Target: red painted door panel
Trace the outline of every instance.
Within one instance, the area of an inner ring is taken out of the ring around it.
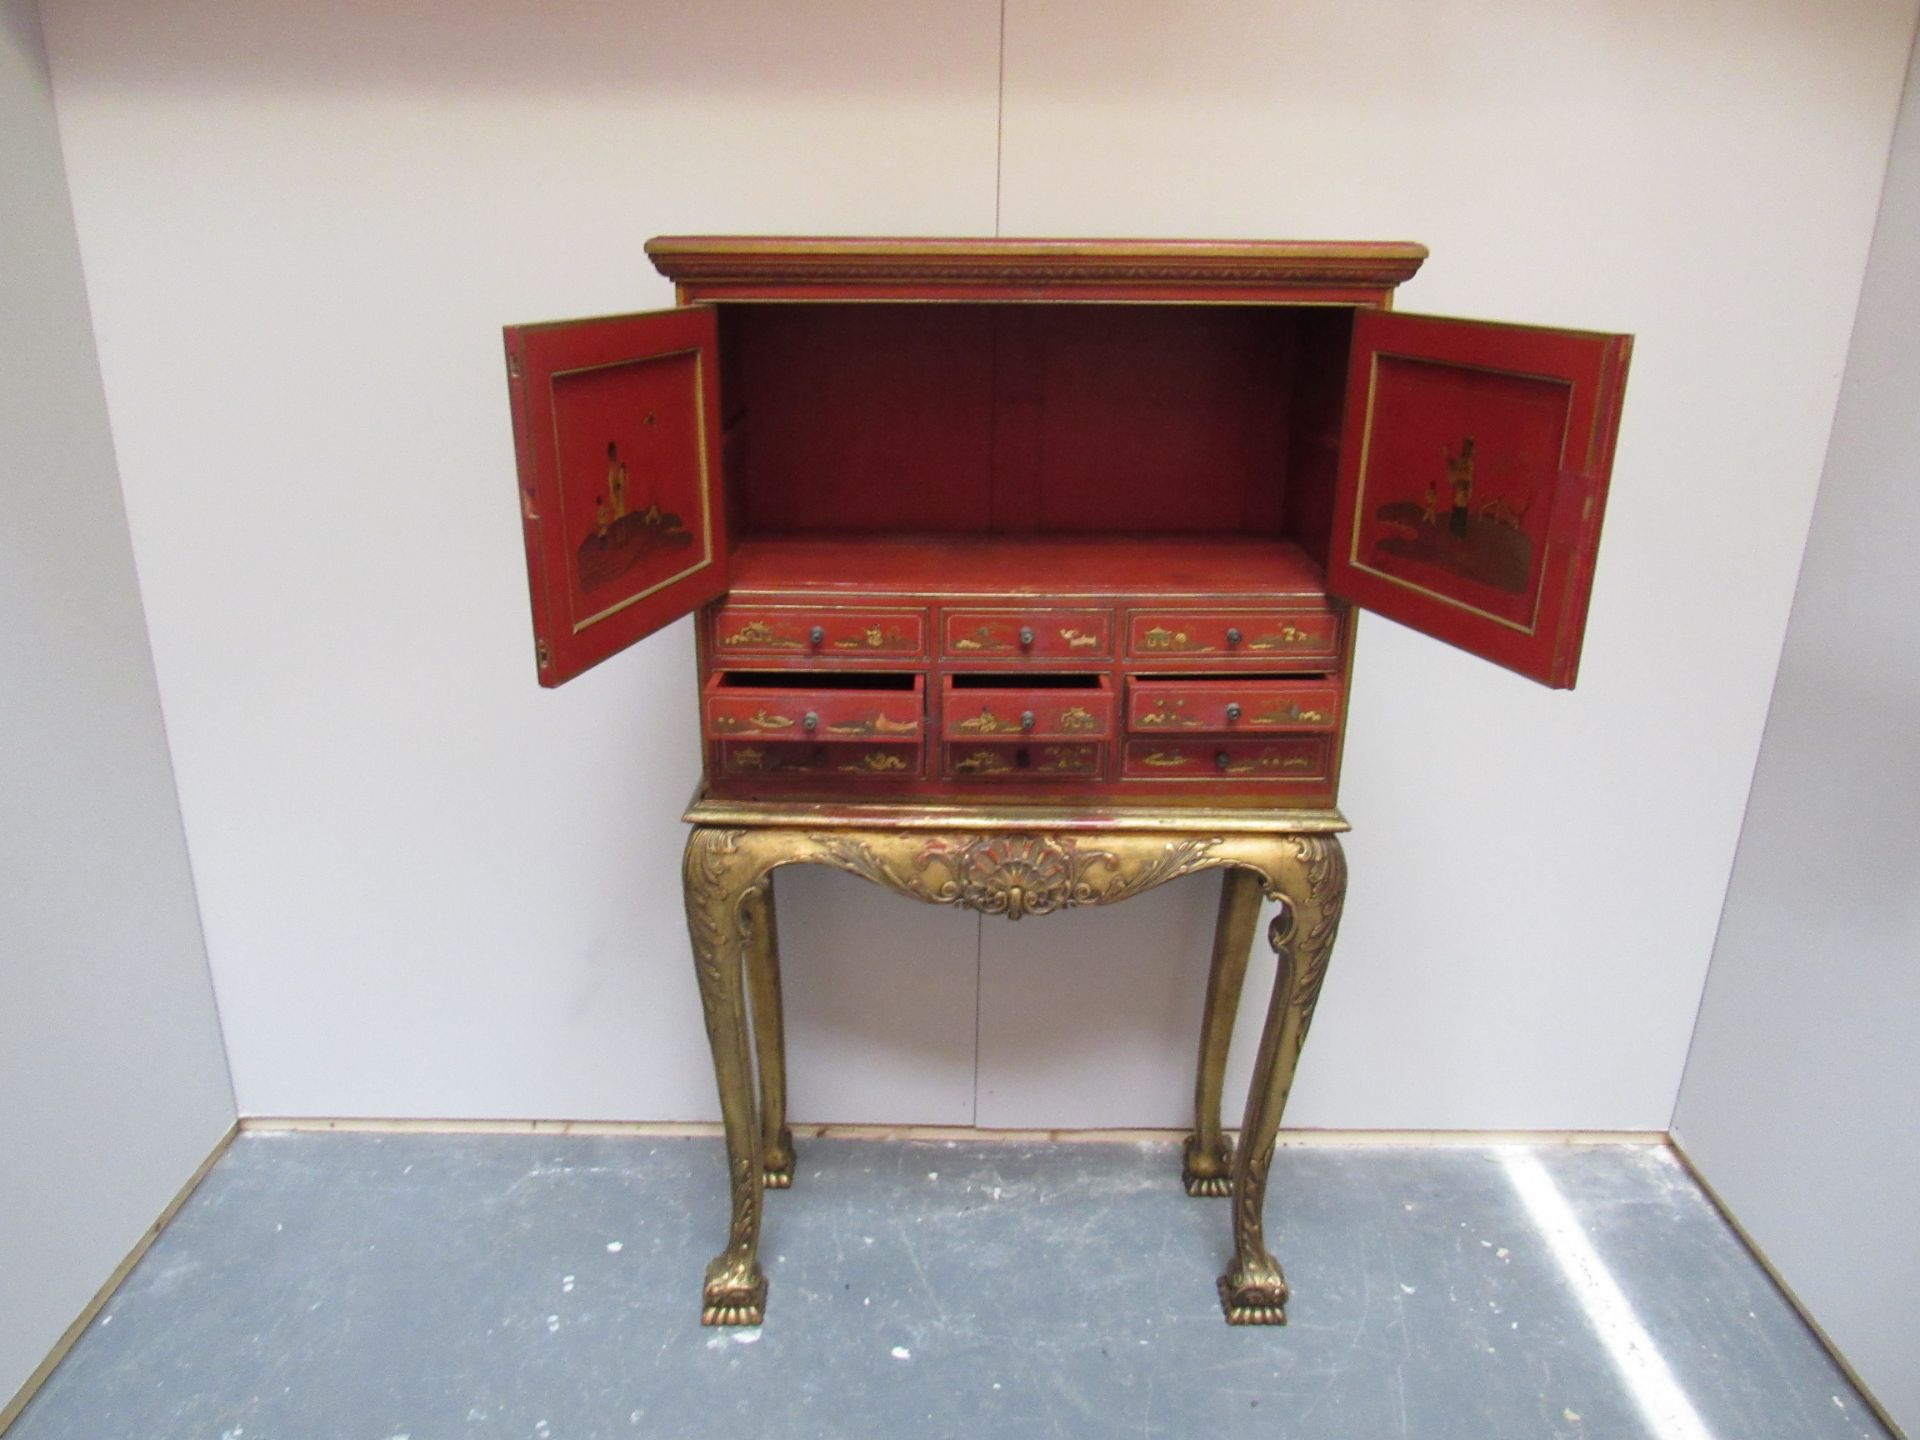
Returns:
[[[721,483],[715,316],[709,308],[687,308],[648,314],[515,327],[504,330],[540,683],[555,686],[726,592],[727,570]]]
[[[1631,337],[1491,324],[1362,309],[1356,314],[1328,571],[1329,590],[1345,599],[1554,687],[1570,687],[1575,680],[1631,344]]]

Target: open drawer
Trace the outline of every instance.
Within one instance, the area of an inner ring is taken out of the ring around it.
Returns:
[[[1115,706],[1111,677],[1105,674],[949,674],[942,680],[941,735],[952,742],[992,738],[1042,740],[1103,740],[1114,734]]]
[[[712,675],[705,688],[703,704],[704,732],[709,739],[731,740],[751,737],[760,740],[916,744],[924,738],[925,676],[913,674],[724,671]]]

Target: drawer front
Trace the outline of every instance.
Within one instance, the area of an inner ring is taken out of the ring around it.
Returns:
[[[927,649],[926,611],[910,609],[791,607],[727,603],[713,611],[712,650],[716,658],[794,658],[812,655],[831,656],[837,661],[873,659],[923,659]]]
[[[1333,663],[1340,654],[1341,615],[1335,611],[1320,609],[1239,611],[1148,609],[1131,611],[1128,618],[1128,656],[1136,660],[1184,660],[1200,656],[1227,661],[1253,661],[1269,667],[1299,664],[1318,668]]]
[[[922,750],[918,744],[814,744],[803,742],[741,740],[723,742],[715,746],[718,774],[729,778],[830,776],[836,784],[851,779],[910,781],[920,779],[923,768]]]
[[[1134,679],[1129,685],[1126,728],[1131,732],[1147,735],[1178,734],[1182,732],[1224,733],[1330,730],[1338,726],[1342,686],[1334,681],[1237,680],[1225,676],[1217,679],[1169,680]]]
[[[942,613],[942,655],[959,660],[1036,658],[1098,660],[1112,657],[1112,614],[1103,610],[1031,608],[1023,609],[949,609]]]
[[[943,745],[943,776],[963,781],[1099,780],[1103,772],[1104,746],[1098,743],[988,742]]]
[[[1034,740],[1104,740],[1114,733],[1114,699],[1108,677],[1100,676],[1098,687],[1025,690],[959,686],[951,676],[945,679],[940,731],[945,739],[960,741],[998,737]]]
[[[1331,736],[1301,736],[1270,739],[1212,739],[1172,740],[1133,738],[1126,742],[1122,774],[1128,779],[1247,782],[1251,781],[1312,782],[1327,780],[1332,762]]]
[[[924,731],[924,680],[915,675],[911,689],[787,688],[727,685],[724,672],[709,679],[704,702],[705,733],[711,738],[725,739],[749,736],[767,740],[837,742],[868,740],[899,744],[919,742]]]

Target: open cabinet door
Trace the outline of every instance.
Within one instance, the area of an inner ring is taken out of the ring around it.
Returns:
[[[504,330],[539,678],[545,686],[557,685],[725,592],[728,581],[718,430],[716,320],[711,308],[693,307],[646,314],[513,327]]]
[[[1574,685],[1632,338],[1362,310],[1356,315],[1327,581],[1333,594],[1554,687]]]

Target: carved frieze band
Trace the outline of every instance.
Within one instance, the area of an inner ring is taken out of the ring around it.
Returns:
[[[690,840],[687,857],[687,897],[701,963],[725,940],[744,940],[748,921],[740,903],[776,867],[791,864],[825,864],[927,903],[952,905],[1016,919],[1074,907],[1114,903],[1190,873],[1236,865],[1258,872],[1267,896],[1303,902],[1315,919],[1297,945],[1304,989],[1316,992],[1331,946],[1346,878],[1338,840],[1322,834],[1164,836],[1126,833],[1091,836],[1037,832],[946,833],[855,829],[815,831],[771,827],[749,831],[698,827]]]

